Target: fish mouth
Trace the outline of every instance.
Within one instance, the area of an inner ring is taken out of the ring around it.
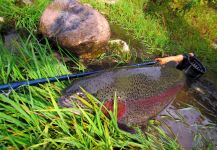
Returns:
[[[62,107],[66,107],[69,108],[73,106],[72,103],[72,101],[64,97],[60,97],[58,100],[58,104]]]
[[[85,99],[87,98],[85,94],[82,92],[77,92],[75,93],[74,93],[70,95],[66,95],[62,96],[58,99],[58,103],[60,106],[69,108],[75,106],[75,103],[80,104],[78,105],[83,106],[85,105],[81,103],[83,102],[79,102],[81,101],[77,98],[77,96]]]

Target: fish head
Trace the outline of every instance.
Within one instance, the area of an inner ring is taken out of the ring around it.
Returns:
[[[85,99],[87,98],[85,94],[81,91],[77,92],[74,92],[70,94],[69,93],[60,97],[58,101],[59,105],[63,107],[67,107],[68,108],[73,107],[77,104],[81,106],[82,107],[84,107],[84,104],[77,98],[79,97]]]

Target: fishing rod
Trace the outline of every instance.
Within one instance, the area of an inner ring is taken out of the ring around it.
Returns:
[[[28,80],[15,82],[6,84],[0,84],[0,91],[7,90],[16,89],[22,86],[38,86],[40,84],[50,83],[54,82],[67,80],[77,78],[88,76],[94,74],[105,71],[106,70],[96,70],[98,71],[93,71],[80,73],[76,74],[71,74],[59,76],[52,77],[48,78],[44,78],[32,80]],[[157,61],[148,61],[150,62],[146,62],[138,64],[133,64],[125,66],[126,67],[140,67],[149,65],[153,65],[157,63]]]

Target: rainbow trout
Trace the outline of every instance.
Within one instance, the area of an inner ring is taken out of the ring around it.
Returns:
[[[104,103],[104,105],[107,109],[112,110],[113,108],[113,100],[115,91],[118,101],[118,122],[123,124],[130,125],[141,124],[147,121],[147,119],[154,116],[161,111],[175,98],[176,94],[180,91],[183,86],[183,73],[172,67],[165,67],[155,66],[153,67],[142,67],[140,68],[136,67],[120,68],[106,71],[93,75],[79,79],[75,80],[72,85],[67,88],[64,92],[62,97],[59,100],[59,104],[64,107],[73,107],[73,103],[77,103],[80,105],[82,105],[80,101],[76,99],[77,95],[83,97],[84,95],[80,87],[84,88],[88,92],[95,96]]]

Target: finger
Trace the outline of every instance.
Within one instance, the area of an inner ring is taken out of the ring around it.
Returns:
[[[156,61],[160,61],[162,59],[160,58],[155,58]]]

